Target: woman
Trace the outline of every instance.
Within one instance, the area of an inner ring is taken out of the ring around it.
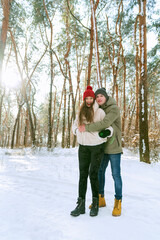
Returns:
[[[99,137],[98,131],[96,132],[80,132],[78,127],[84,124],[96,122],[101,120],[106,116],[103,110],[99,108],[99,107],[95,100],[95,95],[93,91],[91,86],[88,86],[86,90],[83,95],[83,102],[80,108],[79,114],[77,116],[75,121],[74,121],[72,129],[74,134],[77,135],[77,140],[79,144],[78,156],[79,158],[79,170],[80,174],[79,177],[79,198],[78,196],[77,206],[71,213],[72,216],[78,216],[85,213],[85,200],[87,188],[87,179],[89,174],[90,179],[92,194],[92,206],[90,212],[90,216],[97,216],[99,208],[99,191],[98,176],[98,172],[101,161],[104,151],[104,144],[108,138],[103,138]]]

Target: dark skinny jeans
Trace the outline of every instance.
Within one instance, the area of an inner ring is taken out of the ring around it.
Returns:
[[[89,175],[90,180],[92,193],[92,197],[94,197],[98,198],[99,196],[99,188],[98,173],[102,157],[104,153],[104,146],[105,144],[104,143],[99,145],[93,146],[89,146],[79,145],[79,149],[78,153],[79,157],[79,170],[80,174],[79,179],[79,197],[80,197],[85,200],[87,188],[87,180]]]

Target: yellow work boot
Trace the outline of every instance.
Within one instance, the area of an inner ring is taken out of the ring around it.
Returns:
[[[112,215],[115,216],[120,216],[121,214],[121,200],[119,200],[115,198],[114,209],[113,207]]]
[[[105,199],[104,196],[103,197],[100,193],[99,196],[99,209],[101,207],[105,207],[106,205]],[[90,204],[89,209],[91,209],[92,205],[91,206]]]
[[[100,193],[99,195],[99,207],[105,207],[106,205],[105,199],[104,196],[103,197]]]

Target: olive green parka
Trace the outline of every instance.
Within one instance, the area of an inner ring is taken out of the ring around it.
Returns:
[[[109,97],[108,101],[101,106],[99,107],[103,109],[106,114],[106,115],[103,120],[93,123],[85,125],[85,127],[86,131],[90,132],[99,131],[108,127],[111,126],[113,127],[114,132],[111,138],[109,138],[105,144],[105,151],[104,149],[105,154],[113,154],[122,153],[121,136],[121,124],[120,111],[117,105],[115,100],[111,97]]]

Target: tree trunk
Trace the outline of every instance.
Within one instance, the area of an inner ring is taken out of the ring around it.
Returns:
[[[134,27],[134,44],[136,51],[135,63],[136,71],[136,79],[135,77],[136,85],[135,93],[136,97],[135,96],[136,100],[136,112],[135,127],[135,131],[134,129],[135,135],[138,131],[139,115],[139,81],[140,77],[139,72],[140,72],[139,63],[140,59],[139,54],[139,49],[137,41],[137,33],[136,35],[137,31],[137,27],[139,19],[139,15],[137,15]],[[140,8],[139,9],[140,11]]]
[[[3,12],[2,26],[0,34],[0,85],[1,87],[2,77],[2,66],[4,57],[4,53],[6,44],[8,28],[9,26],[9,20],[10,8],[11,0],[1,0],[1,1]]]
[[[22,103],[21,105],[19,105],[17,117],[15,121],[15,122],[12,135],[11,148],[12,150],[14,147],[14,141],[16,129],[17,125],[19,121],[21,109],[23,105]]]
[[[90,52],[88,60],[88,71],[87,86],[91,85],[90,84],[91,74],[92,56],[93,58],[93,32],[94,34],[93,27],[93,18],[91,13],[91,22],[90,37]],[[86,89],[86,86],[85,87]]]
[[[52,126],[53,128],[52,123],[52,103],[53,95],[52,91],[53,85],[53,54],[52,50],[53,34],[53,26],[47,10],[45,3],[45,1],[43,0],[43,4],[46,15],[50,26],[50,40],[49,44],[50,60],[50,78],[51,76],[50,85],[50,90],[49,99],[48,116],[48,145],[47,143],[48,149],[51,149],[52,145]]]
[[[67,148],[70,148],[70,128],[71,124],[70,119],[70,98],[71,94],[69,94],[68,99],[68,123],[67,136]]]
[[[17,122],[17,126],[16,137],[16,148],[20,147],[19,146],[19,138],[20,140],[19,136],[20,132],[19,134],[20,126],[20,114]]]
[[[2,95],[0,93],[0,146],[2,146],[2,109],[3,103],[3,99],[5,95],[5,90]],[[0,89],[0,91],[1,91],[1,90]]]
[[[140,33],[140,78],[139,97],[139,104],[140,108],[139,117],[139,126],[140,142],[139,147],[140,157],[140,161],[147,162],[145,163],[150,163],[150,153],[149,149],[148,130],[148,108],[147,97],[148,93],[147,88],[147,45],[146,26],[146,0],[141,0],[139,1],[140,15],[140,25],[139,29]]]
[[[138,131],[139,114],[139,103],[138,99],[139,89],[139,59],[138,50],[138,46],[136,46],[136,63],[135,61],[136,67],[136,113],[135,128],[135,133],[139,132]]]
[[[126,95],[125,90],[126,76],[126,62],[125,58],[123,54],[123,49],[122,47],[122,51],[123,65],[123,108],[122,123],[122,136],[124,137],[125,122],[126,116]]]
[[[131,116],[129,116],[127,130],[126,135],[127,137],[126,139],[128,142],[127,138],[128,140],[129,134],[129,133],[131,129],[132,122],[135,110],[135,103],[134,105],[131,112]]]
[[[65,134],[66,122],[66,118],[65,120],[66,116],[66,81],[65,79],[64,86],[64,95],[63,93],[64,98],[64,102],[63,113],[63,118],[62,122],[63,120],[62,127],[62,144],[61,145],[63,149],[65,146]]]
[[[94,0],[90,0],[91,4],[92,16],[91,21],[93,18],[93,29],[94,35],[95,51],[96,64],[97,76],[97,80],[99,89],[101,87],[102,87],[101,73],[100,68],[99,52],[98,43],[98,37],[97,28],[96,17],[95,15],[96,9],[99,3],[99,0],[96,1],[96,4],[94,4]]]
[[[53,95],[52,91],[53,85],[53,60],[51,55],[50,59],[51,57],[51,76],[50,87],[49,100],[48,115],[48,145],[47,143],[49,149],[50,148],[52,147],[52,103]]]
[[[37,145],[36,144],[35,132],[35,128],[32,117],[30,105],[28,101],[27,96],[25,96],[25,100],[27,105],[27,107],[29,118],[30,125],[31,137],[33,146]]]
[[[57,122],[56,120],[57,124],[55,129],[54,142],[54,147],[58,146],[57,145],[57,138],[59,129],[60,115],[63,98],[64,90],[64,84],[63,87],[61,94],[61,97],[60,104],[57,116]],[[64,81],[66,81],[65,79]]]

